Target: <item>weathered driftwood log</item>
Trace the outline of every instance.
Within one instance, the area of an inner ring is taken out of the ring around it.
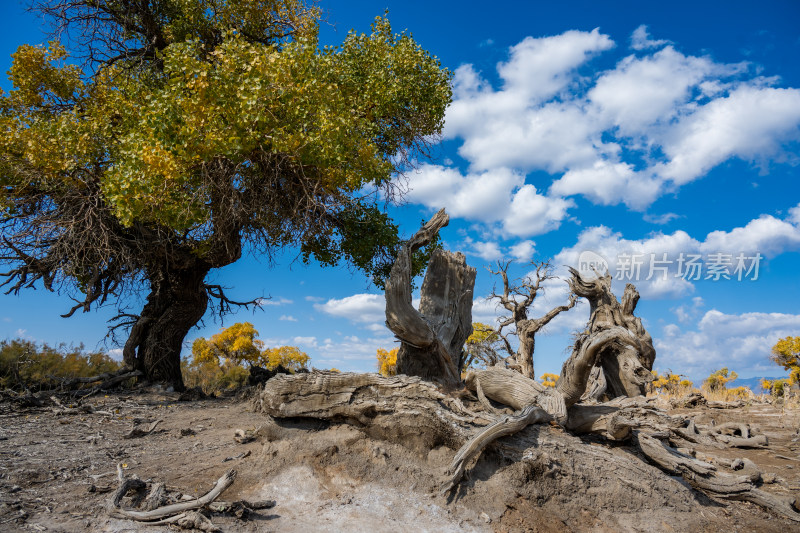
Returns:
[[[500,367],[491,367],[484,370],[475,370],[468,372],[465,381],[467,388],[481,395],[508,406],[518,411],[530,406],[539,406],[545,411],[556,421],[561,424],[565,423],[567,418],[567,409],[562,396],[555,389],[546,387],[535,381],[527,378],[518,372]]]
[[[362,374],[317,372],[308,374],[280,375],[267,382],[257,402],[257,409],[275,418],[311,418],[349,423],[360,427],[372,438],[404,442],[406,446],[426,451],[441,445],[456,447],[461,445],[462,439],[471,434],[482,424],[487,424],[495,420],[493,416],[476,413],[466,408],[460,400],[442,393],[434,384],[417,377],[400,376],[386,377],[375,374]]]
[[[471,312],[476,270],[467,266],[463,254],[436,249],[432,254],[421,290],[421,301],[419,311],[412,306],[411,275],[412,255],[416,250],[432,241],[440,229],[448,224],[449,218],[443,208],[415,234],[399,251],[385,288],[386,308],[386,325],[401,342],[397,360],[398,373],[418,376],[454,387],[460,383],[460,358],[465,341],[472,332]]]
[[[507,436],[502,445],[493,447],[507,466],[508,461],[528,463],[540,476],[517,489],[531,497],[560,494],[565,503],[575,491],[594,487],[593,494],[606,494],[611,484],[632,503],[647,498],[665,505],[676,505],[674,495],[685,489],[671,478],[653,470],[631,454],[583,444],[576,438],[546,425],[525,428],[551,419],[550,414],[530,403],[515,414],[496,417],[472,410],[459,399],[444,393],[436,386],[417,377],[400,376],[384,377],[374,374],[319,373],[278,376],[269,381],[256,401],[259,410],[277,419],[302,417],[354,424],[371,437],[401,443],[424,454],[441,444],[458,450],[444,478],[444,489],[452,488],[458,483],[470,462],[498,437]],[[672,417],[655,408],[645,398],[625,398],[601,405],[573,405],[568,411],[567,429],[576,433],[590,432],[616,439],[626,438],[632,432],[637,437],[631,440],[651,462],[666,472],[683,476],[690,485],[714,498],[748,500],[795,520],[799,516],[792,503],[759,489],[753,471],[742,469],[741,475],[718,473],[715,466],[681,453],[653,437],[668,439],[687,422],[681,417]],[[525,394],[508,397],[508,401],[521,405],[527,401]],[[547,476],[553,468],[561,469],[559,475]],[[693,504],[690,496],[685,502],[688,511]],[[528,395],[538,397],[538,389]]]
[[[643,326],[641,320],[633,315],[639,299],[639,293],[632,284],[627,284],[620,303],[611,290],[611,276],[608,272],[593,279],[583,278],[578,271],[570,267],[572,276],[569,282],[571,290],[575,295],[587,298],[590,303],[590,319],[587,329],[581,338],[586,339],[615,327],[627,329],[638,341],[634,344],[627,342],[607,345],[597,363],[601,369],[594,374],[593,382],[587,385],[596,399],[604,394],[610,398],[641,395],[645,394],[645,385],[653,380],[651,372],[655,356],[652,339]],[[605,386],[601,383],[600,371],[603,375]],[[575,349],[580,349],[577,343]]]

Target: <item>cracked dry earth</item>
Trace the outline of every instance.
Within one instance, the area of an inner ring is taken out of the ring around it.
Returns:
[[[275,422],[252,410],[250,401],[231,398],[178,403],[177,394],[152,392],[114,393],[85,400],[95,412],[89,413],[53,408],[20,408],[9,402],[0,403],[0,531],[42,531],[65,532],[100,531],[175,531],[168,526],[153,526],[109,516],[108,503],[117,486],[117,464],[123,465],[125,476],[166,483],[168,490],[195,497],[208,491],[219,477],[233,467],[239,474],[220,500],[275,500],[275,507],[252,512],[245,519],[210,513],[211,520],[224,531],[239,532],[264,531],[298,532],[319,531],[366,532],[557,531],[797,531],[797,524],[768,513],[746,502],[717,503],[699,494],[690,509],[654,505],[652,509],[626,509],[624,501],[605,508],[581,504],[591,496],[580,492],[527,498],[515,486],[559,475],[557,461],[543,473],[501,460],[491,446],[478,461],[456,496],[439,495],[439,488],[454,451],[443,446],[429,451],[412,450],[394,442],[373,440],[354,427],[310,421]],[[800,411],[758,404],[738,409],[701,409],[672,411],[681,414],[692,413],[700,423],[746,422],[756,426],[771,439],[768,450],[719,449],[696,450],[723,458],[750,458],[766,473],[773,473],[781,482],[768,490],[800,498]],[[630,448],[575,438],[575,449],[567,456],[580,461],[580,446],[606,446],[612,453],[631,454]],[[162,419],[150,433],[130,439],[133,427],[147,427]],[[533,450],[557,457],[566,450]],[[522,431],[560,431],[551,425]],[[253,440],[234,438],[240,429]]]

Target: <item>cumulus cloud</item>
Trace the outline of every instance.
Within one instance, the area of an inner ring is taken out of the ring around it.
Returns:
[[[301,347],[314,348],[318,346],[317,338],[313,336],[297,336],[292,339],[293,343]]]
[[[279,319],[279,320],[284,321],[296,322],[298,321],[297,318],[294,317],[290,315],[282,315]]]
[[[409,178],[407,199],[435,209],[445,207],[450,215],[478,221],[496,223],[498,228],[508,235],[526,237],[543,233],[557,228],[567,216],[569,208],[575,206],[572,200],[540,194],[533,185],[525,184],[522,175],[505,169],[477,174],[462,175],[457,169],[447,168],[436,165],[424,165]],[[474,250],[478,256],[489,259],[500,257],[497,249]]]
[[[693,293],[695,277],[701,280],[717,277],[709,268],[710,263],[723,265],[727,276],[734,280],[750,280],[756,277],[756,269],[761,267],[758,257],[769,258],[784,252],[800,249],[800,223],[793,218],[797,207],[792,209],[786,219],[779,219],[771,215],[764,215],[730,231],[712,231],[702,241],[694,238],[684,231],[677,231],[670,234],[656,233],[642,239],[625,239],[621,234],[603,226],[591,227],[581,232],[575,245],[561,250],[554,259],[555,264],[579,267],[580,254],[586,251],[595,252],[607,260],[610,270],[620,288],[628,280],[635,282],[643,296],[654,298],[674,298]],[[696,276],[689,266],[692,259],[699,267]],[[741,261],[743,269],[737,272]]]
[[[715,166],[733,157],[754,161],[776,155],[785,142],[798,138],[800,122],[800,90],[742,85],[728,94],[700,107],[693,113],[684,117],[666,134],[663,147],[669,161],[655,165],[655,171],[679,185],[693,180],[703,175]]]
[[[501,168],[481,173],[462,175],[457,169],[427,164],[409,176],[408,193],[406,197],[409,201],[418,203],[437,209],[444,206],[451,216],[486,222],[496,221],[502,217],[503,210],[509,205],[514,190],[524,184],[524,177],[520,174],[507,169]]]
[[[383,295],[369,294],[361,293],[339,299],[331,299],[323,304],[314,304],[314,308],[318,311],[334,316],[345,318],[354,322],[365,323],[383,322],[385,314],[385,300]]]
[[[768,358],[770,350],[778,339],[795,333],[800,327],[800,315],[756,312],[737,314],[728,314],[712,309],[704,314],[696,329],[685,331],[673,323],[662,328],[662,335],[655,337],[655,346],[658,354],[656,365],[661,369],[671,369],[700,379],[723,366],[734,370],[747,369],[752,375],[772,375],[782,373]]]
[[[468,237],[464,242],[466,246],[465,253],[482,258],[487,261],[494,261],[503,257],[503,254],[497,242],[490,242],[474,241]]]
[[[660,194],[663,185],[657,180],[643,172],[636,172],[630,164],[624,163],[610,163],[599,159],[590,168],[579,168],[567,171],[560,179],[555,181],[551,187],[550,192],[556,195],[568,196],[581,194],[596,204],[605,205],[610,205],[622,202],[634,209],[643,209],[652,203]]]
[[[722,64],[710,58],[683,54],[664,40],[652,40],[642,25],[632,35],[632,47],[640,53],[620,59],[612,69],[587,74],[584,68],[593,57],[614,48],[613,40],[596,30],[591,32],[569,31],[560,35],[536,38],[530,36],[508,49],[508,58],[497,65],[500,82],[496,88],[472,65],[461,65],[454,73],[454,100],[447,112],[444,138],[460,141],[458,152],[469,164],[465,174],[450,166],[422,166],[421,173],[410,180],[409,200],[431,206],[447,205],[454,216],[493,224],[501,218],[504,229],[514,235],[522,235],[521,225],[500,214],[505,206],[519,204],[535,192],[536,209],[549,215],[545,222],[523,232],[527,236],[556,229],[570,203],[564,198],[580,194],[597,205],[625,204],[631,209],[643,211],[663,194],[676,192],[682,185],[705,176],[713,168],[735,157],[765,167],[768,161],[796,161],[796,156],[786,149],[800,138],[800,89],[777,87],[778,79],[752,76],[750,64]],[[533,171],[551,174],[553,182],[545,196],[524,178]]]
[[[531,260],[535,251],[535,242],[530,240],[524,240],[517,243],[511,247],[510,252],[511,256],[516,260],[522,262],[527,262]]]
[[[635,50],[642,50],[660,47],[670,43],[668,40],[655,40],[651,39],[646,25],[641,25],[635,29],[631,36],[631,48]]]

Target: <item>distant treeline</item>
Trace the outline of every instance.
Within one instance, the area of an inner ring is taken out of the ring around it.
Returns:
[[[60,382],[70,378],[95,376],[104,373],[119,370],[123,364],[113,360],[107,353],[100,351],[88,352],[82,344],[76,347],[61,344],[56,347],[21,339],[0,341],[0,389],[11,389],[17,391],[29,390],[33,392],[57,387]]]

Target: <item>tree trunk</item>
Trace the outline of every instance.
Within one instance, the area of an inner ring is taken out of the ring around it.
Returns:
[[[397,372],[440,382],[453,388],[460,383],[460,372],[459,363],[464,344],[472,332],[471,311],[476,269],[467,266],[463,254],[436,249],[432,255],[421,291],[421,302],[419,310],[414,309],[411,303],[411,257],[414,251],[428,243],[435,237],[441,227],[447,226],[449,219],[445,211],[441,210],[416,233],[400,250],[386,285],[386,324],[401,342],[397,360]]]
[[[517,370],[524,376],[532,380],[535,379],[533,356],[535,348],[535,335],[538,330],[534,321],[530,320],[517,323],[519,343],[518,351],[513,358],[513,364],[517,366]]]
[[[130,367],[141,371],[148,380],[166,383],[178,391],[184,390],[180,364],[180,356],[184,338],[203,316],[207,308],[208,296],[203,282],[210,268],[205,265],[194,265],[191,269],[159,271],[150,277],[151,290],[141,314],[132,328],[123,351],[124,362]]]
[[[591,399],[599,400],[603,395],[608,397],[644,395],[646,384],[653,380],[651,372],[656,354],[651,337],[642,324],[641,320],[633,315],[639,299],[639,293],[632,284],[627,284],[620,303],[611,290],[611,276],[607,273],[594,279],[585,279],[574,269],[570,268],[572,275],[569,284],[574,294],[588,299],[590,303],[590,320],[586,330],[576,343],[574,350],[578,353],[582,343],[591,342],[594,337],[617,328],[617,331],[627,330],[628,334],[619,337],[619,342],[605,342],[596,362],[597,368],[593,369],[588,385]]]

